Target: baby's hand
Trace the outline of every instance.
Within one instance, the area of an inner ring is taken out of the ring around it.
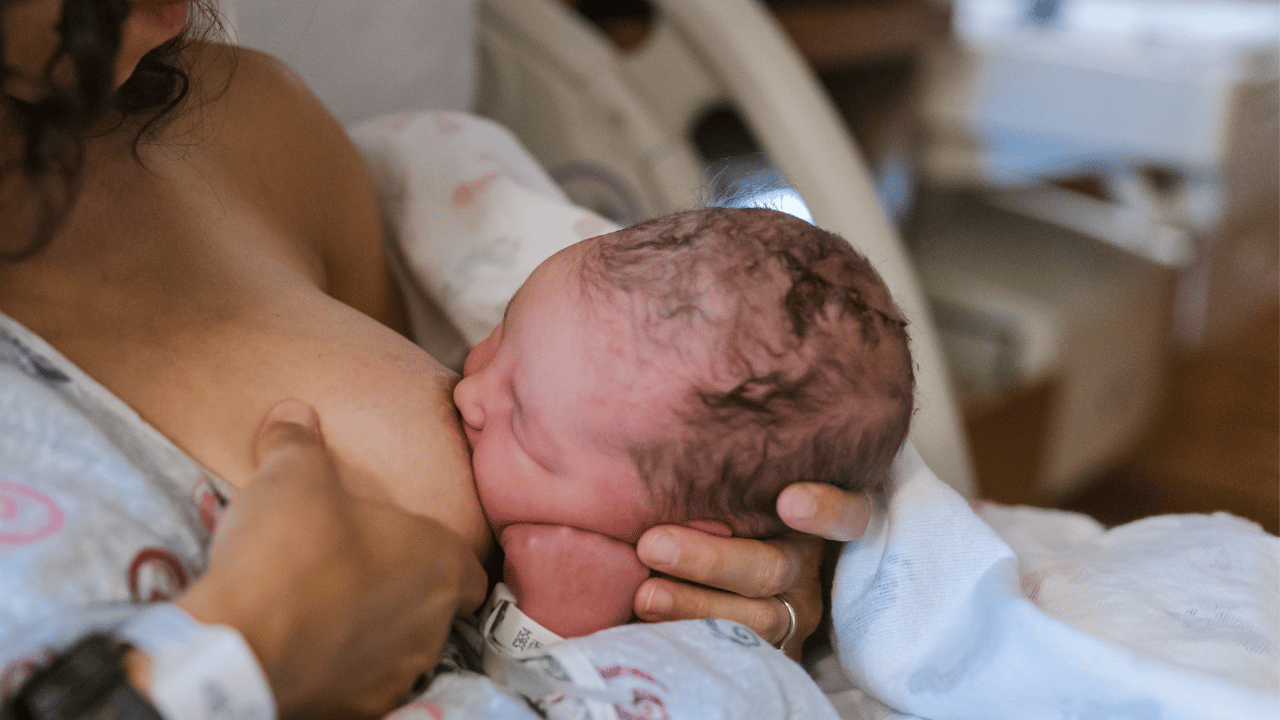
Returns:
[[[640,563],[634,547],[600,534],[565,526],[529,524],[518,524],[505,527],[499,540],[505,552],[504,580],[515,596],[522,611],[547,629],[563,637],[576,637],[629,622],[633,611],[632,604],[638,587],[649,576],[650,570]]]

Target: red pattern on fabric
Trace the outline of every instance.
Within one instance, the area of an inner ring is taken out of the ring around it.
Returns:
[[[632,688],[632,699],[630,707],[624,707],[615,703],[614,709],[620,720],[668,720],[670,716],[661,697],[656,693],[640,688]],[[616,665],[596,669],[607,682],[620,677],[636,678],[654,685],[664,691],[668,691],[667,687],[648,672],[636,667]]]
[[[460,183],[455,187],[452,197],[455,206],[465,207],[474,203],[488,186],[499,177],[498,173],[489,173],[477,178]]]
[[[440,132],[444,134],[451,134],[459,132],[463,129],[461,123],[455,118],[448,113],[433,113],[431,116]]]
[[[221,514],[227,503],[226,499],[206,476],[193,488],[191,496],[196,505],[202,525],[209,531],[213,531]]]
[[[143,549],[135,556],[128,569],[128,583],[131,599],[135,602],[159,602],[175,599],[186,587],[189,580],[185,567],[174,554],[162,548],[149,547]]]
[[[23,684],[39,670],[54,658],[53,648],[45,647],[28,655],[15,659],[0,669],[0,702],[4,702],[16,694]]]
[[[13,482],[0,481],[0,544],[15,545],[30,544],[45,539],[61,530],[65,522],[64,513],[54,500],[33,488]]]

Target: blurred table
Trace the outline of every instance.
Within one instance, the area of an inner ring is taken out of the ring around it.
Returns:
[[[947,5],[933,0],[769,0],[765,3],[771,8],[782,27],[804,57],[820,72],[837,71],[853,66],[882,63],[886,60],[913,57],[950,35],[950,12]]]

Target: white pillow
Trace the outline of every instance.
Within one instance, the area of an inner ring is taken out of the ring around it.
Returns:
[[[302,76],[327,107],[344,125],[391,112],[428,108],[463,110],[470,108],[476,80],[476,0],[221,0],[220,5],[236,43],[264,51],[284,61]]]
[[[457,112],[425,112],[388,115],[353,127],[349,132],[365,157],[378,190],[394,250],[411,281],[434,300],[469,346],[483,340],[501,319],[508,301],[536,266],[557,251],[575,242],[614,230],[618,226],[572,203],[506,128],[489,120]],[[444,364],[456,366],[449,352],[429,346],[439,330],[419,328],[415,319],[415,337]],[[408,293],[411,313],[421,314],[414,304],[412,286]]]

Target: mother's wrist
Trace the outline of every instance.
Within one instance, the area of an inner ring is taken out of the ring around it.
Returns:
[[[276,716],[276,700],[258,659],[240,632],[226,625],[201,623],[175,604],[157,603],[149,607],[120,629],[118,636],[121,641],[141,652],[128,653],[123,659],[126,673],[132,683],[144,690],[165,720],[202,720],[228,716],[257,720],[273,720]]]

